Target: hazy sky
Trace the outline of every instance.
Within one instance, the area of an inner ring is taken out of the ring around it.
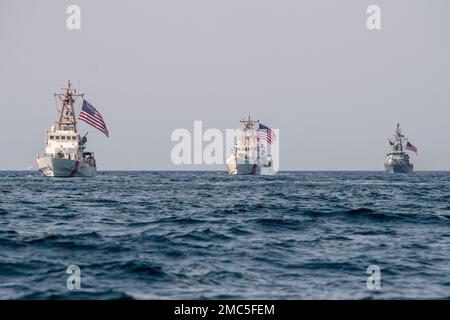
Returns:
[[[419,148],[419,157],[411,156],[417,170],[450,170],[450,2],[446,0],[369,0],[309,0],[234,0],[56,1],[0,0],[0,169],[25,169],[35,164],[35,155],[43,153],[45,133],[56,119],[54,92],[70,79],[81,87],[87,98],[104,116],[110,132],[110,139],[83,124],[79,126],[82,131],[90,130],[88,148],[95,152],[99,169],[190,169],[173,165],[170,158],[172,131],[177,128],[193,129],[193,120],[203,120],[204,127],[222,129],[239,127],[239,119],[250,114],[267,125],[280,130],[280,168],[286,170],[382,170],[389,137],[399,120],[410,141]],[[369,31],[366,27],[366,8],[372,4],[380,5],[382,12],[382,31]],[[71,31],[66,28],[66,9],[71,3],[81,6],[81,30]]]

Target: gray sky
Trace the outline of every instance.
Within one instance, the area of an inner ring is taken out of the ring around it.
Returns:
[[[56,119],[54,92],[70,79],[76,84],[80,82],[87,99],[103,114],[111,135],[109,139],[84,124],[80,125],[82,131],[90,130],[89,150],[96,152],[99,170],[118,169],[152,170],[165,169],[189,169],[172,165],[169,155],[174,143],[169,140],[175,128],[193,129],[193,120],[202,120],[205,128],[239,128],[239,119],[250,114],[267,125],[280,130],[281,170],[382,170],[388,139],[399,120],[408,138],[419,148],[419,157],[411,156],[417,170],[450,170],[450,18],[450,2],[446,0],[369,0],[310,0],[256,0],[50,1],[0,0],[0,169],[24,169],[34,165],[36,155],[43,153],[45,132]],[[375,3],[382,8],[382,31],[369,31],[366,27],[366,7]],[[80,5],[82,12],[82,30],[72,32],[66,28],[66,7],[71,4]]]

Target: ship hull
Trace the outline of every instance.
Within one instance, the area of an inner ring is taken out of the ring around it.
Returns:
[[[413,165],[411,164],[389,164],[391,165],[385,164],[385,168],[388,173],[412,173],[413,171]]]
[[[256,164],[248,164],[250,163],[242,164],[229,163],[227,164],[228,172],[231,175],[275,175],[276,171],[271,167],[267,167]]]
[[[244,164],[235,164],[234,168],[231,171],[229,167],[229,174],[232,175],[254,175],[258,174],[258,165],[256,164],[251,164],[248,163]]]
[[[42,176],[53,177],[91,177],[95,176],[97,171],[96,168],[80,161],[76,160],[63,159],[53,158],[38,158],[37,163],[38,169]]]

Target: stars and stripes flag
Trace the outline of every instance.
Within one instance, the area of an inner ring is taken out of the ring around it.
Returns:
[[[277,138],[273,130],[266,126],[262,124],[259,124],[258,135],[259,139],[267,141],[269,144],[273,144],[276,140]]]
[[[405,149],[405,150],[409,150],[415,152],[417,155],[417,148],[413,145],[411,143],[407,142]]]
[[[106,127],[106,125],[101,115],[90,103],[85,100],[83,100],[82,110],[81,111],[78,118],[80,119],[102,132],[108,137],[109,137],[109,133]]]

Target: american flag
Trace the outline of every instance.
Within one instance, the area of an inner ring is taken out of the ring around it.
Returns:
[[[82,110],[81,111],[79,115],[79,119],[89,124],[102,132],[108,137],[109,137],[109,133],[107,129],[104,121],[101,115],[90,103],[85,100],[83,100]]]
[[[405,149],[405,150],[409,150],[415,152],[417,155],[417,148],[413,145],[411,143],[407,142]]]
[[[277,138],[273,130],[266,126],[262,124],[259,124],[258,135],[259,139],[265,140],[266,141],[270,144],[273,144],[276,140]]]

